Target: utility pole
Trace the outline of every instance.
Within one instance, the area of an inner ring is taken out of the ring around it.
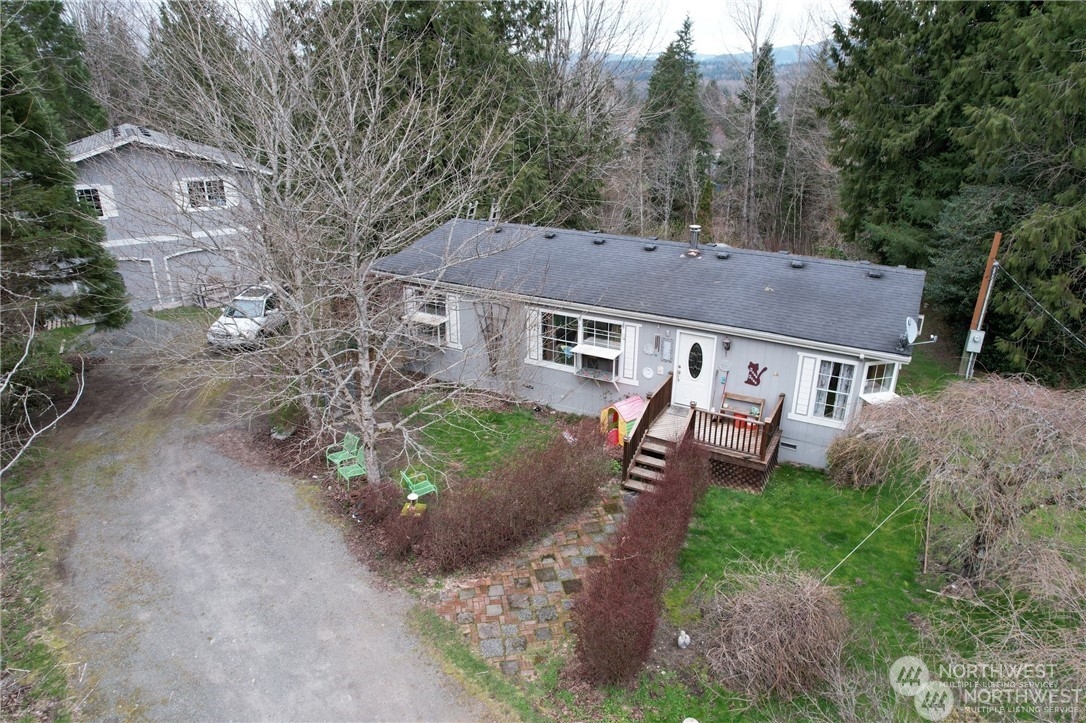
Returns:
[[[984,333],[981,328],[983,323],[995,278],[995,273],[998,266],[996,259],[1001,241],[1002,232],[996,232],[994,237],[977,298],[969,332],[966,339],[959,368],[959,374],[967,379],[972,377],[975,360],[981,349],[984,338]]]

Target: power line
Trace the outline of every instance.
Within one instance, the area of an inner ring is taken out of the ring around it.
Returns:
[[[1050,318],[1069,336],[1086,350],[1086,343],[1076,335],[1061,322],[1050,312],[1021,284],[1004,268],[1001,264],[999,268],[1003,275],[1010,279],[1040,310]]]

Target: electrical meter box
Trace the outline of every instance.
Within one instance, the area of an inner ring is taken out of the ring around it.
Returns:
[[[982,348],[985,332],[978,330],[970,330],[968,334],[966,345],[966,352],[971,353],[980,353]]]

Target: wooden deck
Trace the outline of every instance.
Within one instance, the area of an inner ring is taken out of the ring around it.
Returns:
[[[729,410],[721,413],[695,408],[670,405],[671,379],[670,374],[659,390],[651,394],[641,420],[625,443],[623,453],[623,483],[627,488],[653,492],[655,483],[662,479],[669,451],[684,438],[693,440],[709,453],[712,473],[717,484],[760,491],[776,463],[781,436],[780,425],[785,395],[780,394],[768,417],[753,409],[755,416]],[[732,395],[743,403],[765,409],[763,400]]]

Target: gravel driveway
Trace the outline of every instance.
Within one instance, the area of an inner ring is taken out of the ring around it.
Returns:
[[[383,589],[347,551],[338,528],[307,500],[313,488],[277,473],[246,467],[209,442],[225,424],[206,420],[180,403],[158,404],[141,384],[140,366],[114,356],[93,370],[77,415],[56,438],[71,445],[78,491],[69,502],[70,526],[58,598],[80,698],[87,696],[80,716],[97,720],[338,720],[435,721],[488,719],[491,714],[430,662],[403,625],[404,613],[415,603],[408,595]]]

